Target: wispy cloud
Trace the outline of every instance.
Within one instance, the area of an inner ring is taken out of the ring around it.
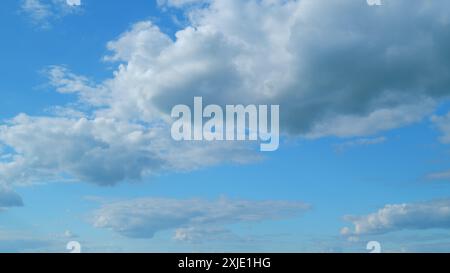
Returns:
[[[432,180],[450,180],[450,170],[446,170],[448,171],[437,172],[431,173],[427,175],[427,179]]]
[[[160,6],[164,6],[180,8],[189,5],[201,3],[206,3],[211,1],[209,0],[157,0],[157,4]]]
[[[443,116],[438,116],[436,115],[431,118],[431,120],[436,127],[441,133],[440,141],[443,143],[450,143],[450,112]]]
[[[309,210],[310,206],[302,202],[274,201],[257,201],[235,200],[223,198],[213,201],[197,199],[185,200],[146,198],[144,199],[130,200],[106,204],[93,213],[92,221],[94,226],[100,228],[107,228],[128,237],[139,238],[151,238],[158,232],[166,230],[175,230],[174,239],[182,241],[191,241],[205,236],[218,238],[231,235],[225,227],[234,224],[284,219],[298,216]]]
[[[382,234],[395,231],[406,230],[446,229],[450,229],[450,199],[442,199],[433,201],[414,203],[395,204],[387,205],[376,212],[363,216],[346,216],[345,219],[353,224],[353,228],[346,227],[342,229],[341,234],[348,236],[354,236],[376,234]]]
[[[28,14],[35,23],[47,20],[52,14],[49,5],[43,3],[39,0],[24,0],[21,7],[22,11]]]
[[[51,27],[53,21],[63,17],[69,14],[72,14],[80,11],[81,0],[22,0],[20,10],[29,17],[34,24],[39,27],[45,29]]]
[[[379,137],[375,138],[362,138],[345,142],[338,144],[334,145],[336,152],[343,152],[348,149],[360,146],[366,146],[375,145],[383,143],[387,141],[387,137]]]

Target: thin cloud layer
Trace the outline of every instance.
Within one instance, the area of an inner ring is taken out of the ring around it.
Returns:
[[[135,238],[152,238],[157,232],[168,230],[176,230],[174,236],[175,240],[189,241],[202,236],[198,234],[211,236],[215,234],[221,236],[229,233],[223,228],[233,224],[274,220],[297,217],[309,209],[309,205],[302,202],[274,201],[254,201],[222,199],[212,201],[197,199],[185,200],[145,198],[141,199],[123,201],[104,205],[93,213],[92,223],[95,227],[110,229],[125,236]]]
[[[430,180],[450,180],[450,170],[446,170],[448,171],[437,172],[431,173],[427,175],[427,178]]]
[[[199,4],[206,3],[209,1],[207,0],[157,0],[157,2],[159,6],[168,7],[174,7],[179,8],[184,7],[188,5]]]
[[[349,141],[335,145],[335,148],[336,152],[343,152],[347,150],[348,149],[360,146],[368,146],[381,144],[387,141],[387,137],[378,137],[374,138],[361,138]]]

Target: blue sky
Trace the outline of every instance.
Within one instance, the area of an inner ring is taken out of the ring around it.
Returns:
[[[86,252],[224,252],[366,252],[367,241],[380,241],[384,252],[448,252],[450,248],[450,117],[449,113],[450,77],[449,47],[450,8],[447,1],[428,1],[384,0],[381,5],[369,6],[365,0],[340,1],[172,0],[99,1],[81,0],[80,5],[68,5],[65,0],[8,0],[0,10],[1,57],[0,76],[0,252],[66,252],[67,241],[79,241]],[[190,104],[195,96],[203,96],[205,101],[217,104],[279,104],[282,139],[278,152],[264,153],[248,143],[176,143],[170,139],[170,108],[179,103]],[[418,25],[410,28],[411,20]]]

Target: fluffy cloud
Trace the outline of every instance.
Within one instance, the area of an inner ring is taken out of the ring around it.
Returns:
[[[4,155],[10,160],[0,161],[1,184],[8,185],[69,177],[102,185],[111,185],[121,181],[133,180],[160,171],[188,170],[225,162],[247,162],[255,159],[255,155],[247,154],[249,146],[232,144],[174,144],[169,135],[170,110],[177,104],[192,104],[193,96],[203,96],[205,104],[281,104],[281,129],[285,133],[312,138],[334,135],[341,137],[356,137],[369,135],[419,121],[434,110],[436,103],[448,97],[450,82],[450,37],[447,30],[450,24],[450,2],[409,0],[385,1],[381,7],[371,7],[364,1],[310,0],[295,1],[277,0],[211,0],[199,5],[190,5],[185,14],[190,25],[179,30],[173,39],[151,22],[139,22],[107,45],[111,52],[104,60],[118,64],[112,77],[101,82],[93,82],[87,77],[76,75],[64,67],[55,66],[48,69],[50,82],[58,92],[77,94],[82,105],[81,109],[59,108],[64,116],[34,117],[21,115],[0,127],[0,141],[13,151]],[[36,9],[44,18],[46,13],[41,1],[29,0],[23,2],[27,10]],[[198,1],[168,0],[159,4],[181,7]],[[412,20],[416,23],[414,29],[409,25]]]
[[[140,22],[107,46],[113,52],[105,60],[121,62],[113,78],[105,81],[94,91],[95,101],[104,103],[108,106],[96,114],[121,119],[134,119],[150,121],[167,117],[173,105],[191,103],[194,96],[203,96],[206,102],[221,104],[280,104],[283,131],[314,138],[331,135],[343,137],[368,135],[416,122],[433,111],[437,101],[449,95],[449,65],[446,49],[450,42],[445,31],[449,24],[448,2],[391,1],[376,9],[358,1],[343,3],[339,1],[235,1],[214,0],[190,9],[188,15],[190,26],[178,31],[174,41],[150,22]],[[409,28],[410,19],[418,23],[416,28]],[[174,6],[181,6],[185,1],[178,2],[168,1]]]
[[[345,219],[353,224],[353,229],[347,227],[342,229],[341,234],[349,236],[354,236],[376,234],[382,234],[395,231],[406,230],[441,229],[450,229],[450,199],[444,199],[418,203],[400,204],[388,205],[374,213],[364,216],[346,216]]]
[[[108,47],[113,51],[112,59],[123,61],[114,78],[106,82],[112,98],[110,108],[103,114],[148,119],[168,114],[173,105],[181,103],[188,104],[194,95],[203,96],[205,101],[221,104],[255,103],[280,104],[282,124],[286,132],[314,138],[331,135],[343,137],[368,135],[419,121],[434,110],[436,102],[448,96],[450,80],[448,50],[450,39],[446,33],[450,20],[449,4],[443,1],[435,2],[413,1],[386,1],[385,5],[375,9],[362,1],[259,1],[213,0],[206,4],[189,9],[188,16],[191,25],[177,32],[175,40],[162,33],[150,22],[139,23]],[[410,27],[411,20],[417,23],[415,28]]]
[[[92,219],[94,226],[101,228],[107,228],[126,236],[136,238],[152,238],[158,231],[175,230],[175,240],[190,241],[205,235],[211,236],[215,234],[222,236],[226,225],[269,220],[274,220],[298,216],[308,210],[309,206],[301,202],[273,201],[253,201],[221,199],[214,201],[195,199],[190,200],[158,199],[149,198],[143,199],[131,200],[107,204],[95,212]]]
[[[121,181],[139,180],[142,176],[148,176],[160,171],[186,171],[223,162],[232,162],[243,163],[258,159],[247,147],[230,143],[223,143],[207,145],[203,143],[177,143],[170,138],[170,130],[163,125],[150,128],[141,125],[122,122],[113,119],[99,118],[92,119],[82,118],[31,117],[26,115],[19,115],[6,125],[0,127],[0,140],[7,145],[15,148],[15,153],[10,155],[10,160],[6,162],[0,162],[0,185],[22,184],[24,185],[44,180],[51,181],[66,179],[76,179],[102,185],[113,185]]]

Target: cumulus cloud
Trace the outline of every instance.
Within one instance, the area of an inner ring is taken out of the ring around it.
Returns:
[[[147,121],[167,116],[172,106],[179,103],[189,104],[195,95],[204,97],[205,101],[220,104],[280,104],[282,108],[281,118],[284,131],[313,138],[331,135],[343,137],[368,135],[416,122],[433,111],[437,101],[448,95],[449,78],[446,48],[449,43],[445,30],[449,23],[446,2],[400,1],[390,2],[377,10],[356,0],[345,3],[338,1],[237,1],[214,0],[188,10],[190,26],[179,30],[174,41],[151,22],[140,22],[107,46],[112,52],[105,60],[122,62],[113,77],[98,87],[97,100],[109,104],[102,114],[119,118],[133,118]],[[419,23],[417,28],[409,28],[410,19]],[[359,14],[350,18],[347,14]]]
[[[276,220],[298,216],[309,209],[309,205],[301,202],[275,201],[258,201],[232,200],[223,198],[213,201],[197,199],[185,200],[146,198],[141,199],[123,201],[104,205],[93,214],[92,221],[94,226],[100,228],[107,228],[128,237],[139,238],[152,238],[157,232],[167,230],[175,230],[174,239],[184,241],[191,241],[204,235],[213,236],[222,236],[229,233],[224,227],[233,224],[271,220]]]
[[[139,22],[107,45],[111,53],[104,59],[118,65],[112,77],[98,82],[71,72],[65,67],[55,66],[47,70],[51,85],[60,93],[77,94],[86,110],[61,108],[61,116],[35,117],[21,115],[0,127],[0,141],[13,151],[5,155],[11,160],[0,162],[1,183],[7,185],[68,177],[103,185],[112,185],[122,181],[134,180],[161,171],[189,170],[226,162],[248,162],[259,158],[248,153],[249,146],[226,143],[218,144],[175,144],[169,136],[170,110],[177,104],[192,104],[194,96],[202,96],[205,104],[280,104],[281,129],[283,133],[311,138],[328,136],[363,137],[416,122],[432,112],[439,101],[448,97],[450,82],[450,37],[447,30],[450,24],[450,1],[387,0],[378,8],[371,7],[364,1],[310,0],[273,0],[267,1],[209,0],[185,9],[188,26],[182,28],[172,38],[150,21]],[[44,1],[27,0],[26,10],[36,9],[42,18],[47,16]],[[182,8],[197,1],[166,0],[159,4]],[[412,20],[416,23],[414,29],[409,25]]]
[[[174,104],[190,103],[194,95],[203,96],[206,101],[220,104],[257,103],[281,105],[282,126],[286,132],[314,138],[331,135],[343,137],[368,135],[419,121],[434,110],[437,101],[448,96],[450,79],[448,71],[450,66],[447,50],[450,40],[445,34],[449,24],[448,3],[443,1],[434,2],[412,1],[389,1],[377,10],[360,1],[260,1],[214,0],[188,11],[190,26],[180,30],[173,41],[149,22],[139,23],[110,45],[114,58],[124,62],[108,85],[113,98],[123,98],[123,90],[127,89],[128,99],[114,99],[106,114],[116,116],[133,115],[141,118],[150,119],[157,115],[166,115]],[[417,27],[410,28],[410,20],[416,21]]]
[[[346,216],[345,219],[353,224],[353,228],[346,227],[341,230],[342,235],[353,236],[377,234],[382,234],[395,231],[406,230],[444,229],[450,229],[450,199],[437,200],[425,202],[387,205],[376,212],[363,216]]]
[[[187,171],[224,162],[242,163],[257,160],[257,156],[247,147],[230,143],[213,144],[209,145],[201,143],[177,143],[170,138],[170,130],[162,125],[149,128],[142,125],[128,123],[106,118],[99,118],[33,117],[22,114],[13,119],[7,124],[0,127],[0,140],[7,145],[15,148],[14,154],[10,155],[10,160],[6,162],[0,162],[0,185],[20,184],[25,185],[39,182],[43,180],[52,181],[75,178],[79,181],[84,181],[102,185],[113,185],[119,182],[138,180],[144,176],[149,176],[160,171]]]

